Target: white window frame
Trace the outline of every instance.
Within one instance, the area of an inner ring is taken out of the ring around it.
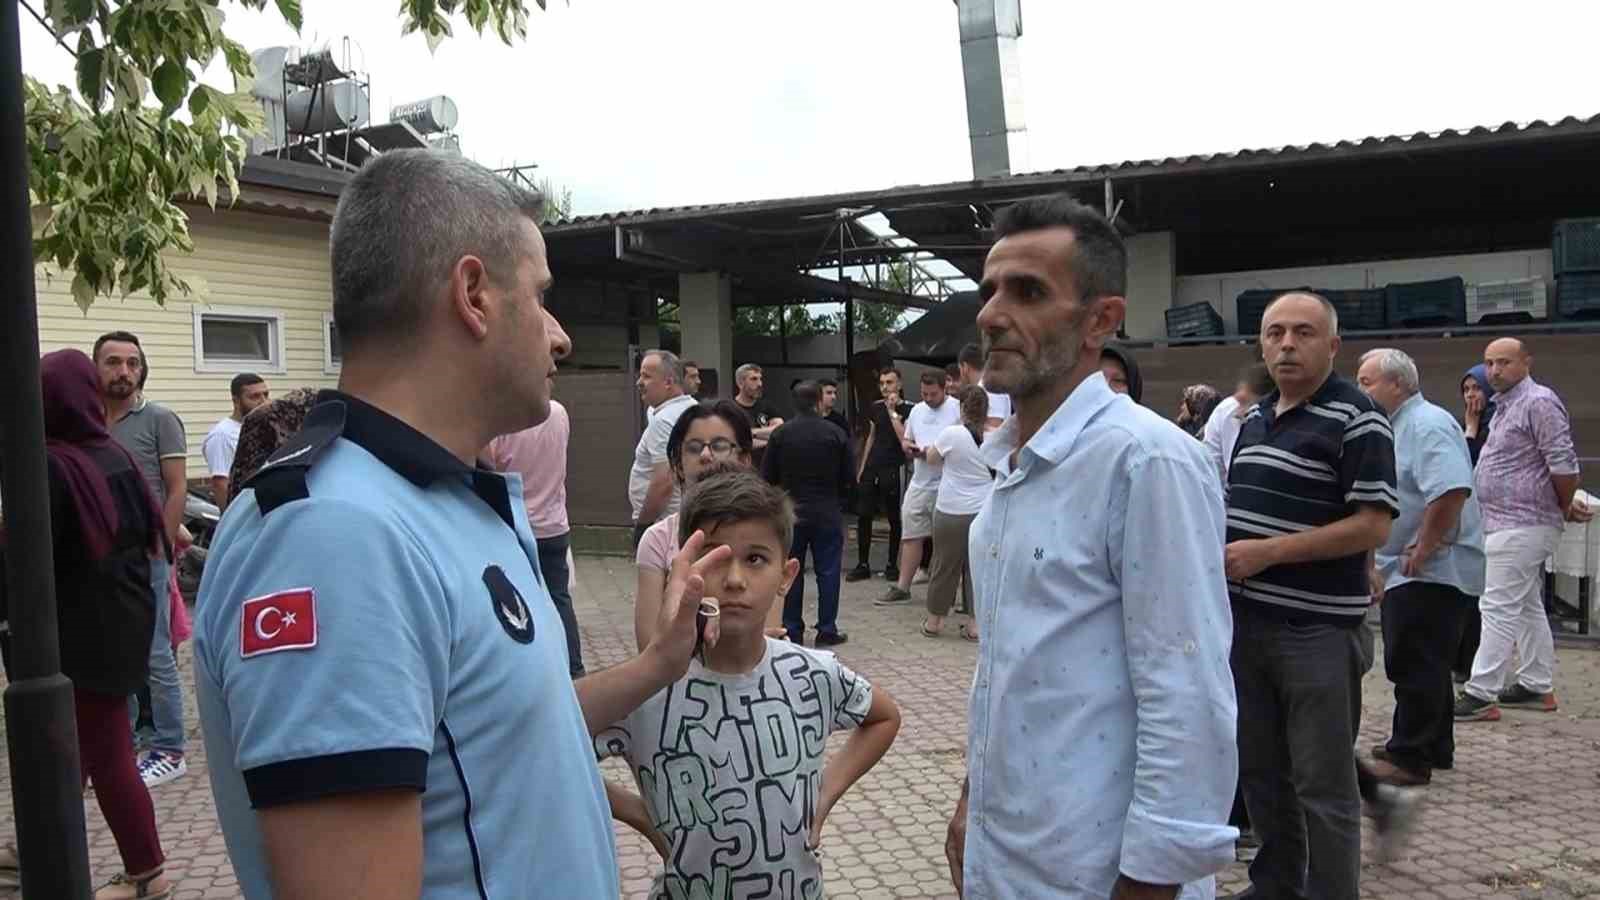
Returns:
[[[323,372],[330,375],[340,373],[342,369],[342,360],[333,359],[332,334],[334,326],[334,315],[330,312],[324,312],[323,317],[322,335],[323,341]]]
[[[243,371],[251,371],[263,374],[286,375],[285,344],[285,316],[281,310],[255,307],[211,306],[196,304],[193,308],[193,337],[194,369],[195,373],[237,373]],[[205,358],[202,323],[208,318],[228,318],[265,320],[271,327],[272,346],[269,361],[213,360]]]

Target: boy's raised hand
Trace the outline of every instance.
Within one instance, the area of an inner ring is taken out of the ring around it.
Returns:
[[[706,539],[703,532],[697,530],[684,544],[673,560],[661,606],[659,627],[647,651],[656,653],[669,668],[674,681],[686,671],[700,637],[697,625],[700,603],[704,597],[706,572],[731,561],[732,551],[728,546],[721,546],[701,555]],[[704,640],[706,646],[714,646],[717,638],[717,625],[715,617],[706,624]]]

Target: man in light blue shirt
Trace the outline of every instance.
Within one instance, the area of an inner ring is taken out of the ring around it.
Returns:
[[[1376,578],[1382,579],[1385,672],[1394,685],[1396,703],[1390,739],[1374,749],[1373,775],[1383,781],[1404,786],[1429,783],[1433,770],[1453,767],[1453,652],[1466,617],[1484,586],[1486,560],[1481,516],[1473,490],[1472,460],[1462,430],[1449,413],[1422,397],[1415,361],[1399,349],[1379,348],[1362,355],[1357,383],[1388,413],[1393,430],[1400,511],[1386,543],[1375,552]]]
[[[1015,414],[983,443],[982,456],[997,472],[992,495],[970,530],[970,559],[982,639],[971,693],[967,782],[946,839],[953,879],[966,898],[1159,898],[1212,896],[1213,875],[1231,862],[1237,831],[1226,824],[1236,786],[1236,707],[1229,662],[1231,619],[1223,570],[1224,510],[1220,486],[1202,444],[1110,388],[1100,370],[1100,349],[1124,321],[1126,254],[1121,239],[1098,213],[1064,196],[1021,201],[999,214],[980,290],[984,303],[977,320],[985,348],[984,385],[1012,396]]]
[[[542,305],[551,277],[537,223],[541,199],[458,155],[398,150],[369,161],[344,189],[331,228],[332,307],[345,349],[339,391],[323,391],[298,434],[278,449],[231,505],[210,549],[195,622],[195,682],[217,809],[241,891],[248,900],[384,900],[421,897],[465,900],[616,897],[618,882],[608,807],[590,743],[593,731],[612,724],[682,675],[694,650],[699,590],[690,565],[702,542],[687,540],[668,584],[658,636],[638,658],[572,682],[564,630],[540,569],[518,475],[504,476],[472,464],[492,438],[533,426],[548,417],[555,361],[571,350],[566,335]],[[694,566],[717,565],[716,552]]]

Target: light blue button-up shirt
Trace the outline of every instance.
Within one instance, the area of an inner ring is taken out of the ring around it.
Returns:
[[[983,457],[997,472],[992,496],[970,530],[970,559],[982,634],[971,696],[968,751],[969,809],[964,875],[968,900],[1109,896],[1119,873],[1147,883],[1184,885],[1183,898],[1211,897],[1216,873],[1232,862],[1237,831],[1226,824],[1236,785],[1236,702],[1229,662],[1232,622],[1223,567],[1224,505],[1212,462],[1203,445],[1150,411],[1111,391],[1097,372],[1082,383],[1011,462],[1019,427],[1013,416],[983,444]]]
[[[1390,416],[1394,440],[1400,512],[1391,529],[1387,543],[1376,552],[1375,562],[1389,590],[1412,581],[1446,584],[1473,598],[1482,594],[1485,576],[1484,532],[1477,498],[1469,496],[1462,508],[1456,528],[1450,531],[1414,578],[1400,575],[1400,558],[1407,547],[1416,541],[1427,506],[1452,490],[1473,490],[1474,476],[1470,454],[1461,428],[1450,414],[1418,393],[1411,396]]]

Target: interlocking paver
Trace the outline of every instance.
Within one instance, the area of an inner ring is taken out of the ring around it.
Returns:
[[[1370,826],[1364,835],[1363,897],[1565,899],[1600,894],[1600,652],[1562,647],[1557,686],[1563,709],[1554,715],[1507,709],[1502,723],[1458,726],[1457,769],[1435,774],[1408,853],[1388,866],[1374,861]],[[895,748],[835,809],[826,828],[822,850],[830,896],[839,900],[954,897],[943,853],[945,828],[964,774],[965,705],[976,649],[947,628],[947,637],[931,640],[919,635],[919,607],[879,608],[869,602],[883,587],[877,579],[844,586],[841,621],[852,640],[838,649],[842,658],[899,699],[905,721]],[[177,900],[239,897],[212,804],[192,694],[189,690],[190,776],[153,791],[160,829],[178,885]],[[633,566],[621,559],[579,559],[577,601],[588,665],[593,669],[624,660],[632,648]],[[644,898],[659,862],[648,842],[618,825],[617,848],[624,898]],[[1385,735],[1393,700],[1380,663],[1364,683],[1363,752]],[[114,844],[91,797],[87,801],[91,865],[99,880],[120,869]],[[0,836],[11,831],[10,772],[0,770]],[[1235,864],[1219,878],[1219,893],[1246,885],[1245,865]],[[630,783],[619,761],[604,763],[606,776]],[[186,681],[192,676],[187,646],[179,657]]]

